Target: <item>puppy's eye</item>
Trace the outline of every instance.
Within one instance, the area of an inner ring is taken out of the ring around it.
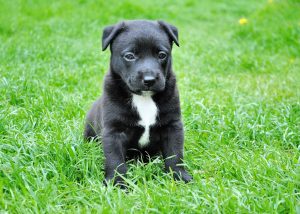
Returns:
[[[160,51],[158,54],[158,58],[161,60],[163,60],[167,58],[167,53],[163,52],[165,51]]]
[[[127,61],[132,61],[136,60],[136,58],[134,54],[130,52],[128,54],[127,52],[124,56],[124,59]]]

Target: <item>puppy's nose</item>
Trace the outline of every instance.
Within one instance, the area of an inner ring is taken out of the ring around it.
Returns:
[[[155,81],[156,81],[155,77],[151,76],[146,76],[143,78],[143,82],[145,86],[150,87],[150,86],[154,85]]]

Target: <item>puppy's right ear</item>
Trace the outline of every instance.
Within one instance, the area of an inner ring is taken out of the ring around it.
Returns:
[[[106,50],[108,46],[112,43],[113,39],[125,28],[125,23],[123,22],[121,22],[115,25],[105,27],[103,31],[102,40],[102,51]]]

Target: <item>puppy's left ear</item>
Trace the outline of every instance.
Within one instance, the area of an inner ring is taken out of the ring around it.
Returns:
[[[115,25],[105,27],[103,31],[102,40],[102,51],[106,50],[108,46],[112,43],[113,39],[125,28],[125,23],[123,22],[121,22]]]
[[[166,32],[171,39],[172,43],[173,41],[179,48],[178,35],[178,31],[176,27],[163,21],[159,20],[158,22],[159,24]]]

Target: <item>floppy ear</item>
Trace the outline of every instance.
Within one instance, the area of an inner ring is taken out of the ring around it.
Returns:
[[[103,31],[102,40],[102,51],[106,50],[107,48],[111,43],[114,38],[124,29],[125,25],[124,21],[115,25],[105,27]]]
[[[171,39],[172,43],[173,41],[179,48],[178,35],[178,31],[176,27],[163,21],[161,21],[159,20],[158,22],[160,25],[166,32]]]

